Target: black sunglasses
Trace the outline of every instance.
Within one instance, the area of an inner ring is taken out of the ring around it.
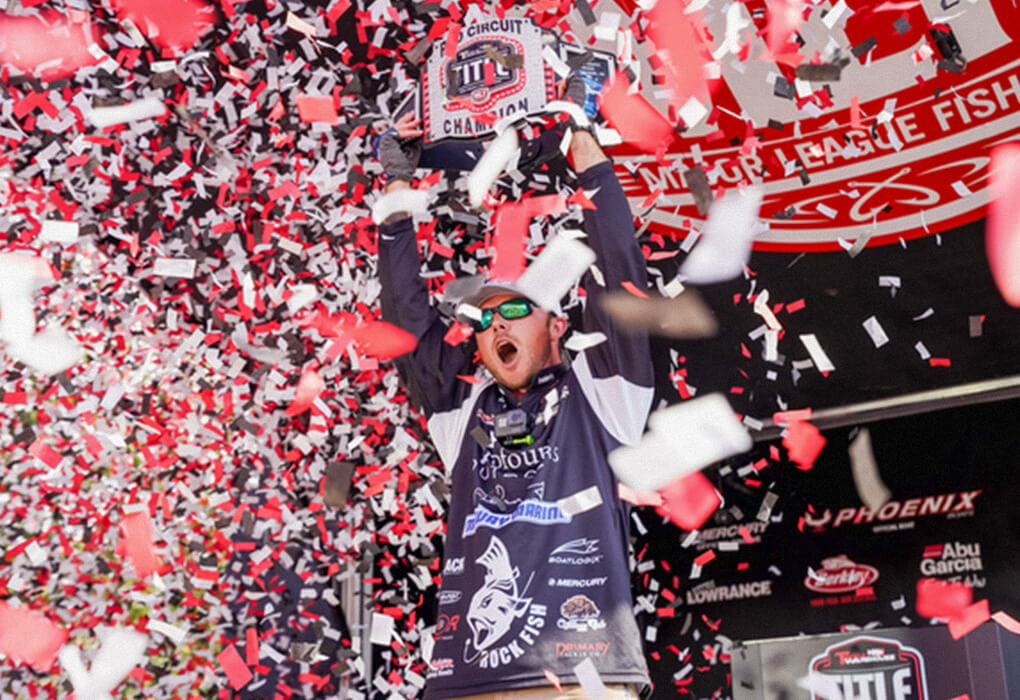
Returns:
[[[505,319],[510,320],[518,319],[528,316],[532,311],[534,307],[532,302],[524,298],[515,298],[506,301],[495,307],[482,309],[480,319],[472,321],[472,325],[476,333],[485,330],[490,327],[497,312]]]

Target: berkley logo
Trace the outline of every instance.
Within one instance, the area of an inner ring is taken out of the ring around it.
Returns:
[[[877,19],[858,2],[852,12],[812,10],[797,38],[806,42],[797,52],[806,56],[831,54],[825,42],[853,49],[854,58],[842,70],[838,81],[793,81],[790,69],[767,60],[764,43],[765,13],[741,12],[749,61],[719,60],[720,77],[712,91],[712,114],[676,137],[663,154],[645,154],[625,145],[617,148],[617,172],[635,209],[647,208],[650,199],[658,205],[649,215],[651,230],[683,237],[702,227],[704,220],[683,173],[700,166],[712,187],[759,183],[766,189],[760,216],[771,225],[755,239],[755,247],[765,250],[832,250],[866,236],[873,245],[936,233],[982,218],[987,200],[988,144],[1016,139],[1020,131],[1020,6],[1012,0],[992,0],[970,3],[927,0],[910,3],[902,15],[904,33],[876,34]],[[941,50],[928,28],[949,26],[966,60],[965,72],[945,67]],[[718,21],[707,20],[712,34],[729,30]],[[635,9],[639,0],[617,0],[627,13]],[[710,53],[719,46],[718,38],[705,48]]]
[[[824,652],[811,660],[810,667],[811,671],[834,683],[845,698],[884,698],[888,700],[924,700],[928,698],[923,658],[918,650],[901,644],[896,640],[867,636],[861,636],[829,646]],[[822,700],[818,694],[812,694],[812,700]]]
[[[820,571],[813,571],[809,569],[809,574],[804,581],[805,588],[819,593],[828,594],[844,593],[870,586],[879,579],[879,571],[874,567],[856,563],[843,554],[823,560]]]

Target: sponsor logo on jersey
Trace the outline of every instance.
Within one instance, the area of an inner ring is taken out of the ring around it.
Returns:
[[[462,597],[461,591],[457,590],[444,590],[439,593],[438,600],[438,605],[446,605],[458,602]]]
[[[457,557],[455,558],[449,558],[445,561],[443,571],[443,576],[453,576],[462,574],[464,570],[464,557]]]
[[[532,579],[530,575],[523,587],[519,586],[520,572],[510,561],[509,553],[502,541],[494,535],[485,551],[475,562],[486,570],[482,585],[472,596],[465,617],[471,633],[464,646],[464,661],[486,669],[495,669],[510,663],[524,654],[527,648],[534,645],[545,623],[546,606],[535,603],[526,593]]]
[[[548,581],[549,587],[580,588],[588,589],[603,586],[609,578],[607,577],[577,578],[561,578],[551,577]]]
[[[548,559],[549,564],[586,565],[598,564],[604,556],[599,552],[599,540],[582,537],[565,543],[559,546],[552,551]]]
[[[945,515],[949,517],[965,517],[975,514],[975,500],[983,491],[979,489],[910,499],[902,501],[889,501],[875,512],[864,506],[842,508],[833,515],[832,510],[827,509],[820,515],[808,512],[803,515],[805,524],[819,532],[829,528],[836,528],[848,525],[872,524],[877,522],[892,525],[887,528],[877,525],[873,528],[876,533],[884,530],[904,529],[901,522],[899,527],[893,522],[935,515]]]
[[[497,530],[516,522],[525,522],[543,525],[550,525],[570,522],[571,518],[562,511],[556,502],[529,499],[522,502],[511,513],[497,513],[490,510],[483,505],[476,505],[474,512],[465,519],[463,537],[469,537],[482,527]]]
[[[611,642],[558,642],[556,645],[556,658],[604,657],[608,652],[611,647]]]
[[[718,585],[712,584],[699,586],[686,592],[686,601],[688,605],[694,605],[743,599],[767,597],[772,595],[771,580],[762,580],[729,585]]]
[[[818,686],[834,687],[844,698],[884,698],[888,700],[928,700],[923,657],[916,649],[905,646],[895,640],[867,636],[863,636],[829,646],[823,653],[813,658],[810,663],[810,671],[821,676]],[[812,700],[821,700],[821,695],[812,693]]]
[[[444,677],[452,675],[455,669],[455,663],[454,659],[446,657],[432,659],[429,665],[428,678],[440,677]]]
[[[843,554],[823,560],[820,569],[816,571],[809,569],[808,575],[804,580],[805,587],[814,592],[826,594],[846,593],[869,587],[879,579],[879,571],[875,567],[856,563]]]
[[[601,612],[593,600],[582,594],[578,594],[569,598],[562,603],[560,609],[561,616],[557,622],[559,629],[583,632],[585,631],[602,629],[606,627],[606,622],[601,619]]]

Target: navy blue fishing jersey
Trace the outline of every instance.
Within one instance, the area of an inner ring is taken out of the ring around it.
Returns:
[[[608,161],[579,174],[579,181],[598,209],[584,211],[584,225],[602,280],[587,272],[581,282],[587,295],[580,331],[605,334],[605,341],[579,352],[570,362],[541,370],[521,399],[488,378],[472,385],[456,376],[473,373],[474,342],[453,346],[443,341],[447,328],[429,302],[420,267],[412,221],[407,219],[380,227],[379,253],[383,318],[415,334],[419,341],[416,350],[396,360],[405,384],[426,415],[430,434],[452,482],[437,619],[424,699],[437,700],[485,692],[548,685],[547,669],[566,683],[578,683],[573,668],[590,658],[604,682],[648,685],[648,673],[630,591],[628,509],[618,496],[618,483],[606,460],[610,450],[639,440],[651,406],[653,378],[647,336],[621,333],[606,317],[596,297],[628,281],[643,289],[647,281],[646,265],[635,240],[630,208]],[[507,448],[495,437],[495,417],[519,407],[529,416],[531,444]]]

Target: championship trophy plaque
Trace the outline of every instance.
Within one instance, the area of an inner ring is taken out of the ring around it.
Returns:
[[[581,75],[587,87],[585,111],[593,120],[598,112],[597,95],[615,70],[615,58],[610,54],[579,47],[562,41],[553,33],[538,27],[530,18],[481,16],[478,21],[462,26],[455,49],[447,45],[451,38],[437,41],[426,61],[419,90],[397,113],[415,109],[421,118],[424,135],[424,157],[432,167],[455,166],[464,152],[478,150],[479,141],[493,134],[498,121],[543,113],[548,102],[556,99],[556,83],[570,72]]]

